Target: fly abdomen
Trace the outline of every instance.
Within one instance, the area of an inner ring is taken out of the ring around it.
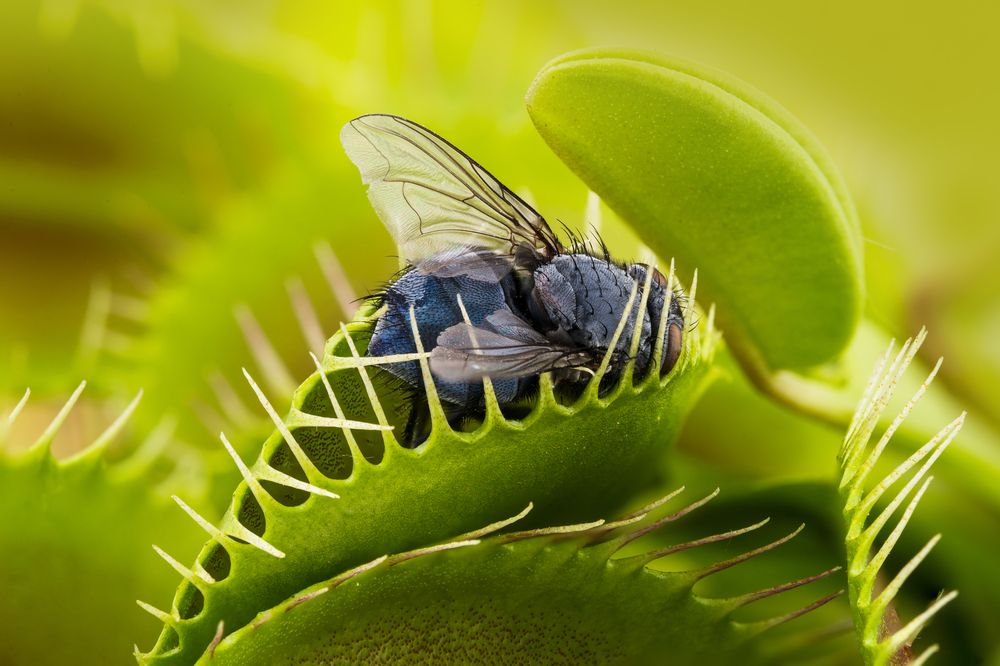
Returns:
[[[587,255],[567,254],[558,256],[535,271],[535,300],[543,307],[548,318],[577,345],[593,350],[597,358],[608,348],[625,310],[636,279],[620,267],[605,260]],[[608,376],[617,376],[626,362],[640,303],[636,300],[615,348],[615,352]],[[650,317],[643,318],[639,349],[639,360],[645,369],[650,353]]]
[[[487,316],[499,309],[507,307],[504,290],[500,283],[489,283],[464,276],[439,277],[411,269],[387,288],[382,300],[386,310],[376,323],[367,354],[372,357],[416,353],[416,346],[413,338],[409,309],[413,307],[422,344],[425,350],[434,349],[441,332],[465,320],[456,300],[460,293],[469,318],[474,325],[481,324]],[[480,407],[483,399],[482,381],[453,382],[437,380],[435,384],[441,399],[452,404],[472,408]],[[409,361],[402,363],[386,364],[383,368],[416,389],[424,389],[419,361]],[[495,391],[500,402],[513,400],[518,390],[517,379],[493,381]]]

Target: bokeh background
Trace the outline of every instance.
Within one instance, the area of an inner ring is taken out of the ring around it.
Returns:
[[[107,600],[107,613],[133,641],[155,633],[155,623],[131,604],[136,596],[165,598],[177,580],[147,547],[151,540],[174,544],[182,561],[192,556],[200,537],[160,517],[160,498],[183,487],[209,514],[222,512],[233,481],[215,435],[224,428],[249,456],[264,425],[239,371],[250,367],[277,404],[312,368],[306,352],[347,317],[344,279],[356,296],[375,290],[398,267],[391,241],[369,209],[356,173],[339,148],[340,125],[360,113],[391,112],[425,123],[471,153],[513,189],[530,194],[547,217],[579,227],[595,219],[584,186],[553,156],[532,128],[522,101],[533,76],[548,59],[583,46],[646,48],[726,70],[770,94],[814,130],[850,184],[864,223],[869,319],[898,337],[929,327],[925,358],[946,357],[941,379],[987,433],[1000,425],[1000,266],[1000,207],[995,156],[1000,153],[1000,43],[995,36],[1000,8],[971,0],[947,3],[657,2],[220,2],[148,0],[10,0],[0,4],[0,414],[5,414],[30,386],[33,395],[3,444],[11,453],[28,447],[83,378],[89,384],[54,445],[57,456],[68,456],[94,439],[141,387],[145,393],[127,429],[112,443],[107,457],[132,472],[79,482],[35,530],[39,557],[54,568],[22,579],[23,599],[36,598],[37,586],[74,585],[84,578],[77,570],[54,573],[66,558],[92,573],[94,596],[115,585],[132,594]],[[786,412],[753,394],[736,372],[707,395],[681,441],[682,454],[738,483],[829,480],[839,433]],[[996,599],[985,592],[941,621],[963,659],[984,660],[996,650],[986,614]],[[98,548],[85,527],[68,537],[67,522],[106,523],[111,515],[126,530],[139,526],[151,536]],[[627,258],[640,250],[628,231],[604,209],[601,227],[616,253]],[[0,508],[25,512],[32,485],[0,487]],[[971,573],[960,582],[944,571],[926,587],[977,585]],[[3,540],[22,540],[24,526],[8,521]],[[26,616],[9,606],[0,615],[6,628]],[[110,498],[124,486],[142,498],[122,503]],[[38,626],[24,629],[25,642],[48,635]],[[1000,523],[983,508],[986,530]],[[68,601],[65,617],[81,621]]]

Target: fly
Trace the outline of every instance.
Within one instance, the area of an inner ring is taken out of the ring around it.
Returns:
[[[482,411],[484,399],[483,377],[490,377],[499,405],[509,405],[531,391],[541,373],[550,372],[557,387],[581,389],[605,357],[634,287],[646,284],[648,270],[654,270],[635,361],[635,376],[640,379],[649,371],[657,333],[650,322],[658,322],[668,299],[666,280],[659,271],[642,263],[619,263],[575,240],[567,249],[538,212],[457,147],[425,127],[397,116],[376,114],[357,118],[344,125],[340,137],[346,153],[360,171],[373,207],[392,236],[407,267],[380,297],[381,315],[375,323],[367,354],[376,357],[416,352],[409,315],[413,309],[423,349],[431,351],[430,366],[439,395],[451,420]],[[670,293],[660,373],[669,372],[680,354],[684,323],[678,297]],[[628,350],[640,305],[636,298],[610,360],[605,381],[616,382],[630,359]],[[423,389],[423,377],[417,360],[381,366],[411,388]],[[427,406],[415,405],[403,440],[414,447],[427,437]]]

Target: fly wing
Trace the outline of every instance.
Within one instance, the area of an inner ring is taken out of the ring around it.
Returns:
[[[499,310],[486,318],[493,330],[464,323],[453,325],[440,334],[430,359],[431,370],[439,377],[447,381],[470,382],[488,376],[495,379],[516,378],[538,374],[553,369],[585,365],[594,360],[593,354],[586,350],[555,344],[508,310]]]
[[[526,248],[539,260],[549,259],[561,250],[559,241],[540,214],[500,182],[484,168],[448,141],[417,123],[392,115],[365,115],[351,121],[341,130],[341,141],[348,156],[360,171],[374,209],[395,240],[403,258],[415,265],[428,258],[458,246],[480,248],[500,255],[513,256]]]
[[[464,275],[479,281],[497,283],[513,270],[514,258],[508,255],[473,247],[455,246],[415,262],[415,268],[422,273],[439,277],[453,277]]]

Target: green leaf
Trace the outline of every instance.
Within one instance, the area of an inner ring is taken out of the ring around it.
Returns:
[[[723,74],[656,55],[612,50],[574,52],[550,62],[537,76],[527,96],[528,110],[539,132],[565,163],[635,229],[642,239],[660,256],[677,258],[681,269],[698,269],[705,293],[718,307],[719,324],[734,351],[747,363],[771,369],[803,369],[836,359],[851,339],[861,314],[862,292],[861,238],[853,207],[839,176],[819,145],[789,114],[759,92]]]
[[[198,664],[399,663],[419,658],[441,663],[480,663],[495,655],[535,663],[664,663],[730,663],[737,649],[746,658],[748,639],[833,599],[839,592],[775,617],[749,622],[734,620],[733,613],[743,606],[816,581],[836,571],[809,576],[795,582],[729,598],[707,598],[692,591],[696,582],[783,545],[790,535],[727,559],[689,570],[668,572],[651,568],[662,558],[718,542],[733,542],[768,521],[663,548],[645,549],[626,555],[619,551],[647,533],[675,531],[664,527],[699,508],[719,491],[669,514],[663,507],[679,490],[618,521],[549,528],[482,538],[514,522],[507,520],[429,548],[379,558],[298,593],[286,601],[257,615],[251,623],[208,649]]]
[[[655,373],[634,384],[629,372],[608,395],[598,395],[600,371],[579,398],[560,398],[544,374],[538,398],[523,414],[504,414],[488,391],[485,422],[467,424],[461,433],[450,429],[434,393],[428,392],[433,424],[430,438],[415,450],[402,447],[390,431],[365,428],[402,427],[413,402],[362,354],[373,313],[368,309],[329,341],[321,369],[297,389],[289,415],[281,421],[261,391],[258,395],[278,427],[253,465],[240,469],[245,476],[219,529],[195,517],[212,536],[198,562],[216,582],[183,582],[156,647],[141,658],[148,664],[189,664],[207,648],[222,621],[226,635],[242,627],[261,611],[310,586],[381,555],[426,546],[515,514],[533,502],[533,524],[594,519],[619,506],[633,493],[658,479],[663,460],[689,409],[706,384],[717,337],[711,330],[711,316],[686,334],[680,361],[664,378]],[[424,364],[428,387],[434,385]]]

